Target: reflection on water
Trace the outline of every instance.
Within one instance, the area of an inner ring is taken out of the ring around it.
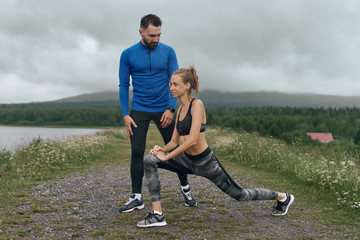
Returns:
[[[26,127],[12,127],[0,126],[0,151],[5,149],[11,151],[15,150],[18,146],[27,144],[33,139],[39,137],[43,139],[64,139],[76,136],[94,134],[98,132],[103,131],[103,129],[96,129],[74,128],[60,128]]]

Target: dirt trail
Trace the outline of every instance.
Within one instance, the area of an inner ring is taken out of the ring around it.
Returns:
[[[270,214],[273,206],[273,201],[245,202],[238,202],[224,194],[212,183],[206,179],[195,176],[189,176],[189,181],[193,188],[193,192],[200,205],[195,208],[188,208],[184,206],[176,174],[160,169],[162,188],[163,206],[168,224],[166,227],[147,229],[140,229],[136,227],[136,223],[144,218],[152,208],[146,188],[144,184],[145,209],[128,213],[119,214],[117,210],[120,203],[126,201],[130,194],[129,168],[113,163],[105,166],[101,165],[78,173],[48,181],[33,187],[28,194],[32,200],[18,207],[18,214],[28,214],[33,220],[26,225],[19,226],[14,232],[21,230],[27,233],[22,239],[39,239],[43,238],[62,239],[100,239],[104,238],[113,239],[129,238],[138,239],[275,239],[326,239],[313,228],[311,223],[301,218],[301,209],[295,201],[286,217],[275,217]],[[253,181],[248,177],[229,171],[235,181],[249,187],[255,187]]]

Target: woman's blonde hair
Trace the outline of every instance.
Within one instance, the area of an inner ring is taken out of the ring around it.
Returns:
[[[193,89],[197,95],[199,91],[199,78],[195,69],[192,65],[191,67],[187,68],[182,68],[178,70],[173,73],[174,75],[178,75],[181,77],[184,84],[190,83],[191,88],[190,89],[190,94]]]

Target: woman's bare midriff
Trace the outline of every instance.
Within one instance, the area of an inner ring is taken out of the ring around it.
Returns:
[[[186,152],[187,154],[192,155],[194,156],[199,154],[206,150],[208,147],[208,145],[205,138],[205,132],[203,132],[199,134],[199,137],[196,145],[192,147],[187,149]],[[181,144],[186,141],[189,136],[190,135],[186,135],[184,136],[180,136],[180,144]]]

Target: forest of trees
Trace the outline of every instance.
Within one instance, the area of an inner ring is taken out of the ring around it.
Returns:
[[[0,107],[0,125],[11,125],[34,126],[67,126],[96,127],[108,127],[120,126],[122,123],[121,108],[110,108],[88,107],[18,107]]]
[[[212,126],[219,126],[233,129],[237,131],[256,132],[263,136],[268,137],[270,136],[281,139],[289,143],[300,140],[304,140],[309,139],[305,132],[329,132],[333,134],[334,138],[348,141],[360,145],[360,109],[355,107],[353,108],[305,108],[283,107],[249,107],[245,108],[211,108],[207,109],[207,125]],[[0,125],[45,126],[70,126],[93,127],[110,127],[123,126],[120,107],[84,106],[67,107],[63,106],[10,105],[0,105]]]
[[[281,139],[289,143],[301,139],[308,138],[305,132],[329,132],[333,134],[335,138],[348,140],[357,144],[360,142],[360,108],[343,108],[339,109],[331,108],[291,108],[287,107],[281,108],[266,107],[262,108],[248,108],[226,109],[211,109],[207,110],[207,124],[231,128],[237,130],[242,130],[248,132],[257,132],[263,136],[270,136]]]

